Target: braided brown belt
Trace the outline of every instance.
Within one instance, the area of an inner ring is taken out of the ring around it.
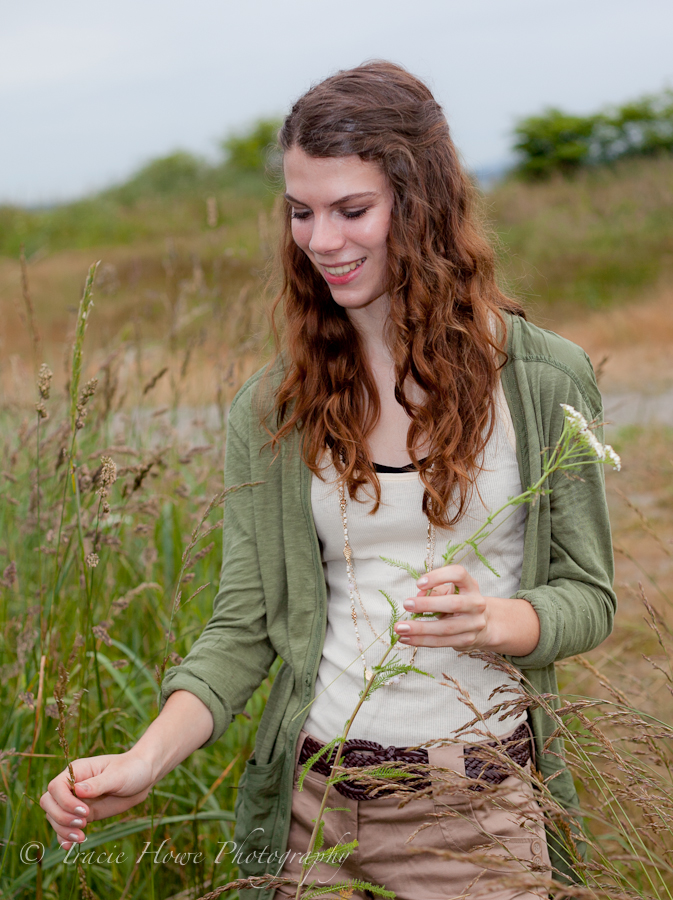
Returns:
[[[482,791],[486,785],[499,785],[513,772],[504,765],[493,759],[487,748],[498,749],[520,766],[524,766],[532,757],[530,733],[526,723],[521,723],[509,737],[496,741],[464,746],[463,751],[466,776],[474,782],[468,785],[471,790]],[[429,764],[428,750],[381,746],[378,742],[354,739],[346,741],[340,765],[346,768],[374,766],[393,762]],[[333,786],[342,795],[350,799],[369,800],[389,794],[402,786],[401,781],[391,783],[391,787],[381,789],[374,795],[367,793],[369,786],[346,780],[337,783]],[[299,755],[299,765],[303,765],[325,745],[309,735],[305,739]],[[331,752],[320,757],[311,767],[314,772],[330,778],[336,753],[336,746]],[[430,780],[421,776],[425,773],[411,769],[408,773],[419,777],[403,781],[403,786],[410,790],[418,791],[430,786]]]

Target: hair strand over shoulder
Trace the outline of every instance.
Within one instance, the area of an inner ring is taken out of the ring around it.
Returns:
[[[283,152],[297,146],[313,157],[357,156],[380,166],[393,190],[394,200],[388,242],[389,343],[395,367],[396,397],[411,419],[406,446],[424,484],[424,511],[437,528],[454,524],[465,511],[483,449],[493,430],[499,368],[504,360],[502,310],[523,316],[521,304],[505,296],[497,286],[494,255],[475,210],[475,189],[460,164],[442,109],[424,84],[398,65],[378,60],[339,73],[316,85],[297,101],[281,128],[279,139]],[[301,430],[303,460],[318,476],[324,449],[331,448],[333,461],[353,499],[360,487],[369,483],[379,504],[381,487],[367,449],[367,438],[378,420],[381,404],[355,328],[344,309],[332,300],[328,285],[292,237],[289,205],[285,211],[280,250],[283,281],[272,311],[284,310],[284,376],[275,396],[276,428],[270,435],[274,447],[295,428]],[[411,380],[422,389],[423,402],[414,402],[407,391]],[[416,448],[427,447],[427,454],[420,461]]]

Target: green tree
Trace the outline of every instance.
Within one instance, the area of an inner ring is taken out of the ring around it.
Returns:
[[[673,90],[667,89],[656,95],[649,95],[588,116],[573,115],[552,107],[540,115],[528,117],[519,122],[514,130],[514,149],[519,158],[516,173],[530,179],[540,179],[557,172],[570,174],[587,165],[604,165],[625,157],[646,156],[673,152]]]
[[[266,165],[277,146],[276,136],[281,124],[281,119],[260,119],[249,131],[239,134],[234,134],[222,141],[221,146],[227,156],[227,164],[235,170],[261,173],[265,171]]]
[[[144,166],[124,184],[106,193],[123,203],[133,203],[142,196],[175,194],[191,190],[198,186],[209,170],[208,165],[197,157],[185,151],[177,151],[169,155],[152,160]]]
[[[609,162],[615,159],[628,156],[649,156],[673,151],[673,90],[668,89],[657,95],[649,95],[617,107],[612,113],[604,114],[595,132],[597,162]]]
[[[547,177],[556,170],[567,174],[575,171],[587,162],[590,154],[592,136],[597,123],[596,116],[583,117],[567,114],[556,108],[551,108],[539,116],[532,116],[521,121],[514,130],[516,141],[513,148],[520,158],[518,172],[527,178],[536,179]]]

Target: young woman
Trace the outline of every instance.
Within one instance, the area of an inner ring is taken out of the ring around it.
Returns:
[[[473,781],[474,795],[426,792],[400,810],[394,796],[370,798],[347,784],[328,804],[342,810],[327,814],[326,844],[357,838],[359,845],[337,874],[384,884],[401,898],[448,898],[493,883],[497,870],[438,856],[435,851],[482,849],[519,858],[523,870],[553,865],[558,876],[573,878],[559,830],[546,836],[532,789],[496,766],[487,771],[475,753],[486,727],[503,752],[525,767],[536,764],[559,803],[571,813],[578,800],[550,719],[538,706],[530,712],[534,749],[525,710],[502,720],[486,714],[493,702],[513,696],[522,673],[533,692],[555,694],[554,661],[593,648],[610,633],[614,611],[611,547],[601,468],[588,466],[581,481],[558,477],[550,494],[512,516],[480,549],[499,576],[472,555],[461,565],[441,566],[442,550],[470,535],[489,513],[540,477],[542,452],[556,442],[563,426],[562,402],[594,419],[601,416],[601,402],[589,360],[579,348],[526,322],[520,305],[502,295],[495,282],[493,254],[474,216],[472,185],[462,170],[441,109],[425,85],[398,66],[378,61],[339,73],[313,88],[296,103],[279,133],[287,193],[282,243],[284,335],[277,360],[243,387],[231,407],[228,424],[225,483],[263,482],[230,495],[224,512],[224,562],[213,617],[188,655],[163,681],[161,713],[137,744],[124,754],[75,761],[76,797],[69,791],[66,771],[53,780],[41,803],[64,848],[83,840],[87,823],[127,810],[195,749],[218,740],[280,655],[283,661],[260,724],[255,753],[238,788],[236,841],[242,874],[298,874],[330,766],[327,757],[309,773],[304,792],[293,791],[299,762],[343,730],[367,675],[381,656],[390,611],[383,590],[411,612],[435,612],[435,620],[405,619],[397,624],[399,656],[435,678],[411,672],[378,690],[354,720],[346,764],[359,765],[376,758],[429,761]],[[485,778],[496,784],[508,777],[517,817],[477,799]],[[513,665],[509,675],[462,651],[494,651]],[[384,563],[382,555],[429,572],[415,584],[406,571]],[[408,854],[407,838],[429,819],[436,824],[419,832],[410,845],[427,853]],[[453,677],[471,697],[471,709],[445,681]],[[502,885],[493,898],[534,896]],[[423,743],[430,748],[410,755],[406,749]],[[336,878],[319,867],[311,877]]]

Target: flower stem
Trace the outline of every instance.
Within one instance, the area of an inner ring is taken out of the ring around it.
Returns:
[[[338,766],[343,754],[343,750],[351,727],[358,713],[366,699],[377,676],[377,671],[384,664],[395,643],[391,643],[387,648],[366,684],[352,713],[347,721],[340,741],[338,745],[335,758],[332,764],[332,770]],[[327,803],[328,796],[331,785],[328,779],[305,856],[307,860],[313,852],[322,819]],[[300,900],[301,894],[310,866],[306,861],[302,868],[302,873],[294,900]]]

